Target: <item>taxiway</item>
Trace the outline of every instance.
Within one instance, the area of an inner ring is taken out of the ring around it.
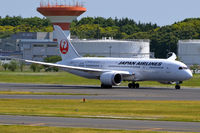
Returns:
[[[47,126],[68,127],[79,127],[88,128],[109,129],[115,129],[132,130],[136,130],[157,131],[172,131],[177,132],[175,131],[188,132],[199,132],[200,128],[199,123],[195,122],[177,122],[159,121],[155,121],[135,120],[127,120],[107,119],[100,119],[80,118],[69,118],[55,117],[51,117],[21,116],[1,115],[0,116],[0,124],[4,125],[7,124],[20,125],[41,126]]]

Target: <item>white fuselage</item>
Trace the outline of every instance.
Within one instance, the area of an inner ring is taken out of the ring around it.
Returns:
[[[189,68],[188,70],[186,65],[178,61],[169,60],[165,59],[147,59],[117,58],[107,58],[87,57],[79,57],[81,58],[76,58],[72,59],[72,60],[59,62],[58,64],[87,68],[102,69],[114,71],[127,71],[133,74],[132,76],[128,76],[123,78],[124,81],[150,81],[167,82],[171,82],[182,81],[190,79],[192,76],[191,70],[190,72]],[[83,77],[90,78],[99,79],[99,75],[96,75],[90,72],[86,72],[75,70],[65,70],[69,72]],[[179,67],[183,68],[185,69],[179,69],[181,68]]]

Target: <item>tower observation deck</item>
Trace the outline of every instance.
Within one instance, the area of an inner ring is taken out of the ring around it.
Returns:
[[[37,11],[41,13],[43,15],[50,20],[53,25],[59,25],[64,31],[66,35],[70,38],[70,25],[72,21],[77,19],[80,15],[87,11],[87,9],[79,2],[74,2],[73,0],[73,4],[66,4],[66,0],[59,0],[59,4],[57,0],[52,0],[50,3],[50,0],[44,0],[40,2],[40,7],[37,8]],[[53,40],[57,42],[55,33],[53,36],[54,39]]]

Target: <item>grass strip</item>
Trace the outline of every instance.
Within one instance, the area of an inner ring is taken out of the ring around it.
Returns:
[[[116,130],[100,129],[82,128],[70,128],[58,127],[54,127],[36,126],[30,126],[12,125],[0,125],[0,131],[3,133],[185,133],[183,132],[165,132],[147,131],[140,131],[122,130]],[[188,131],[187,133],[189,133]]]
[[[46,72],[39,73],[27,72],[0,72],[0,82],[9,83],[29,83],[34,84],[32,83],[41,84],[54,84],[73,85],[100,85],[100,81],[98,80],[91,79],[87,79],[70,74],[66,72],[57,72],[59,73],[53,72],[48,73]],[[183,83],[182,86],[189,87],[199,87],[200,85],[199,78],[200,80],[200,74],[196,74],[193,76],[195,77],[190,80]],[[147,86],[151,87],[160,86],[167,86],[169,85],[164,85],[157,82],[147,81],[145,82],[140,82],[141,86]],[[121,84],[127,86],[128,82],[125,82]],[[170,84],[169,86],[171,86]]]
[[[168,121],[174,121],[195,122],[200,122],[200,101],[147,101],[125,100],[87,100],[84,104],[81,99],[79,100],[43,100],[21,99],[0,99],[0,115],[16,115],[39,116],[63,117],[87,118],[100,118],[123,119],[145,120]]]
[[[35,84],[33,83],[40,84],[60,84],[67,85],[65,84],[72,85],[96,85],[101,83],[97,80],[91,80],[80,77],[64,72],[57,72],[59,73],[53,72],[49,72],[51,73],[45,72],[40,73],[26,72],[0,72],[0,82],[11,83],[28,83]]]

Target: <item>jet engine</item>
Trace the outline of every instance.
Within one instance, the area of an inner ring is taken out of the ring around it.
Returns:
[[[100,80],[103,85],[109,86],[116,85],[120,85],[122,81],[122,77],[121,74],[116,73],[112,72],[105,72],[107,73],[103,73],[100,77]]]

